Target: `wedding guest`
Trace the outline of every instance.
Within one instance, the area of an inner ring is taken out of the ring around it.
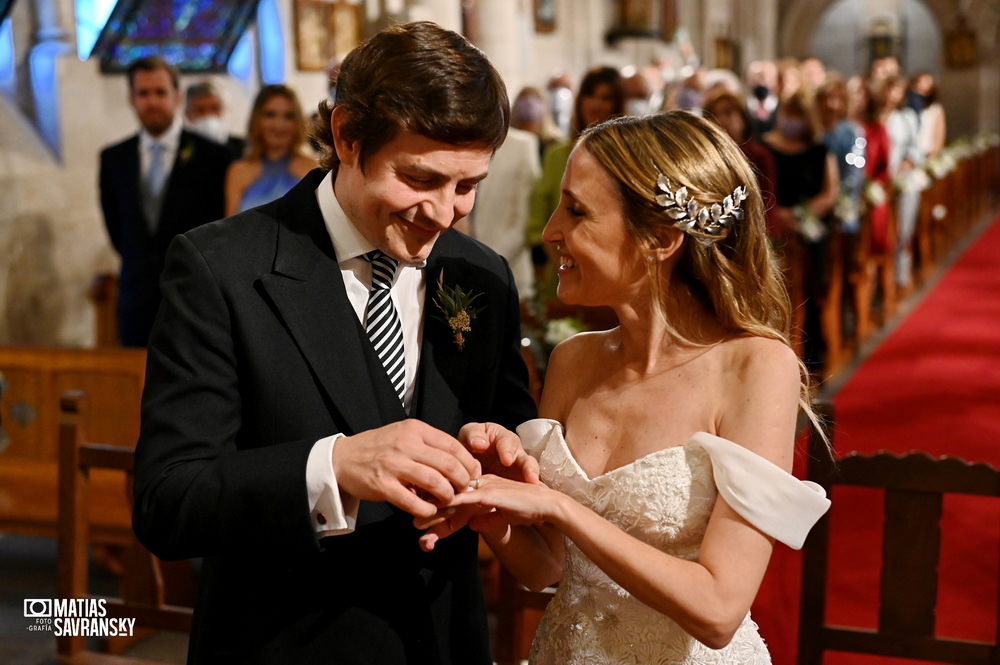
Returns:
[[[848,115],[848,94],[846,82],[839,77],[832,77],[819,87],[816,93],[816,102],[823,134],[821,139],[837,165],[840,188],[834,212],[834,218],[841,237],[841,254],[845,268],[843,272],[844,292],[857,297],[858,290],[851,288],[853,281],[859,280],[865,267],[859,263],[863,252],[861,246],[861,220],[864,207],[863,198],[866,182],[865,167],[867,163],[867,144],[864,127]],[[858,318],[864,316],[860,309],[869,305],[849,297],[844,299],[844,332],[851,337],[856,333]]]
[[[679,110],[662,115],[611,120],[584,132],[568,163],[561,204],[546,226],[544,237],[560,255],[558,296],[566,303],[612,306],[622,323],[612,330],[578,334],[559,345],[551,356],[538,418],[517,428],[526,449],[539,460],[542,483],[522,483],[487,474],[449,505],[479,512],[471,521],[512,573],[531,590],[559,583],[535,636],[529,661],[534,665],[598,663],[697,663],[709,665],[764,665],[771,660],[749,612],[777,539],[797,549],[829,504],[821,487],[790,475],[799,409],[809,413],[808,380],[789,343],[790,304],[767,236],[762,203],[751,168],[733,141],[711,123]],[[450,527],[440,524],[422,538],[423,547],[441,548]]]
[[[546,111],[546,103],[542,94],[538,89],[530,86],[522,89],[516,97],[511,106],[511,128],[530,132],[536,136],[539,149],[539,162],[543,156],[545,151],[559,136],[558,129],[554,124]]]
[[[916,169],[924,162],[924,154],[921,149],[919,119],[914,110],[904,105],[907,82],[902,76],[890,76],[883,80],[877,94],[878,113],[880,122],[885,126],[889,139],[889,174],[896,191],[895,280],[898,287],[906,289],[912,285],[912,241],[919,211],[920,194],[923,184],[923,172]]]
[[[226,179],[226,214],[231,215],[272,201],[283,195],[311,170],[317,166],[316,160],[306,154],[306,125],[298,99],[293,90],[284,85],[274,84],[263,87],[256,96],[248,125],[248,147],[245,158],[235,162],[230,166]]]
[[[218,664],[488,665],[492,662],[477,554],[478,536],[466,528],[433,553],[422,553],[411,517],[432,515],[486,469],[506,470],[521,479],[535,480],[537,467],[508,429],[536,414],[521,358],[517,294],[503,258],[451,227],[468,213],[508,125],[509,106],[502,79],[480,51],[460,35],[425,21],[389,27],[349,53],[342,64],[335,103],[322,102],[317,138],[325,149],[322,164],[280,199],[178,237],[171,246],[163,279],[164,301],[150,344],[135,469],[134,526],[138,538],[160,558],[205,557],[187,662]]]
[[[781,234],[781,222],[778,215],[777,200],[775,193],[777,178],[773,154],[753,137],[751,129],[752,121],[747,108],[743,104],[739,96],[731,92],[722,91],[706,99],[704,111],[705,117],[719,125],[737,144],[754,169],[757,182],[763,200],[769,236],[778,238]]]
[[[932,74],[923,72],[915,75],[912,79],[907,93],[911,108],[918,114],[920,131],[919,146],[925,158],[930,158],[936,155],[944,148],[947,134],[945,112],[938,99],[938,91],[937,84]]]
[[[243,157],[246,146],[245,139],[230,134],[225,122],[225,108],[221,93],[210,80],[205,80],[188,86],[185,93],[185,121],[188,128],[226,146],[235,160]]]
[[[161,58],[152,56],[139,59],[130,64],[126,73],[130,104],[140,124],[140,131],[123,141],[103,149],[100,155],[99,180],[101,208],[110,240],[121,259],[118,288],[117,316],[119,340],[124,346],[141,347],[146,346],[161,297],[158,283],[167,247],[174,236],[224,215],[224,178],[232,156],[224,146],[183,128],[178,70]]]
[[[545,252],[541,250],[541,232],[548,217],[556,207],[560,197],[560,182],[572,147],[580,133],[588,127],[624,113],[624,94],[621,75],[616,68],[604,66],[590,69],[582,79],[579,92],[574,103],[569,139],[555,142],[549,147],[543,157],[541,175],[536,181],[531,197],[531,208],[526,232],[528,245],[534,248],[533,255],[536,265],[547,263]]]
[[[822,365],[825,351],[821,333],[819,304],[828,279],[826,260],[829,217],[836,202],[839,189],[836,163],[818,136],[818,124],[814,109],[803,89],[783,99],[777,110],[775,129],[763,136],[763,144],[770,149],[775,159],[777,186],[778,214],[787,237],[789,256],[794,256],[796,247],[802,247],[802,292],[805,303],[794,303],[805,307],[803,328],[805,361],[811,370]]]
[[[751,129],[755,137],[759,137],[772,129],[774,121],[774,114],[778,105],[778,98],[776,91],[778,84],[778,76],[777,67],[773,61],[759,60],[750,63],[747,68],[746,78],[747,88],[750,93],[746,99],[746,104],[752,119]]]

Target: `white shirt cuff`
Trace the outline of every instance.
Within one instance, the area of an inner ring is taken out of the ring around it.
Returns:
[[[317,441],[312,448],[307,461],[306,480],[311,522],[316,536],[321,537],[346,534],[354,531],[360,502],[356,498],[346,495],[342,496],[332,468],[332,455],[335,442],[345,434],[336,434]]]

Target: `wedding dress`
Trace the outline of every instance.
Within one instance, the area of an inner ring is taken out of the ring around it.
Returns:
[[[809,529],[830,506],[823,489],[814,483],[798,480],[769,461],[726,439],[699,432],[684,445],[662,449],[594,478],[589,478],[573,457],[565,441],[560,422],[536,418],[517,428],[525,449],[539,461],[541,480],[591,509],[635,537],[667,553],[690,561],[696,559],[717,494],[721,494],[735,511],[763,532],[793,547],[800,548]],[[531,665],[609,665],[623,663],[649,665],[761,665],[770,663],[769,653],[748,612],[729,645],[719,650],[710,649],[687,634],[672,620],[644,604],[614,582],[567,538],[562,578],[535,637],[530,656]]]

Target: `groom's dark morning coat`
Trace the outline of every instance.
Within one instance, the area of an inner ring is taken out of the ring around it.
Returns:
[[[439,663],[485,665],[490,662],[485,611],[478,571],[476,534],[466,529],[439,543],[434,553],[421,553],[411,517],[386,503],[362,502],[355,533],[316,540],[311,527],[305,477],[307,454],[318,439],[339,432],[350,435],[401,420],[406,416],[350,303],[314,191],[325,173],[314,171],[280,200],[179,236],[170,247],[162,280],[163,302],[150,344],[141,433],[137,450],[134,525],[141,541],[163,558],[206,556],[189,650],[191,663],[360,664]],[[427,290],[420,366],[412,415],[454,436],[466,421],[496,421],[510,428],[535,415],[519,350],[518,302],[509,268],[493,251],[453,230],[440,236],[427,262]],[[476,304],[484,305],[460,351],[431,301],[442,269],[445,284],[483,294]]]

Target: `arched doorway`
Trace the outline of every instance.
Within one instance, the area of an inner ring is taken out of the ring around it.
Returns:
[[[928,6],[920,0],[898,0],[896,11],[871,10],[871,4],[865,0],[834,0],[820,15],[811,37],[809,52],[818,57],[830,68],[847,76],[867,72],[872,60],[883,55],[895,55],[899,60],[905,72],[929,71],[940,74],[942,39],[941,30]]]

